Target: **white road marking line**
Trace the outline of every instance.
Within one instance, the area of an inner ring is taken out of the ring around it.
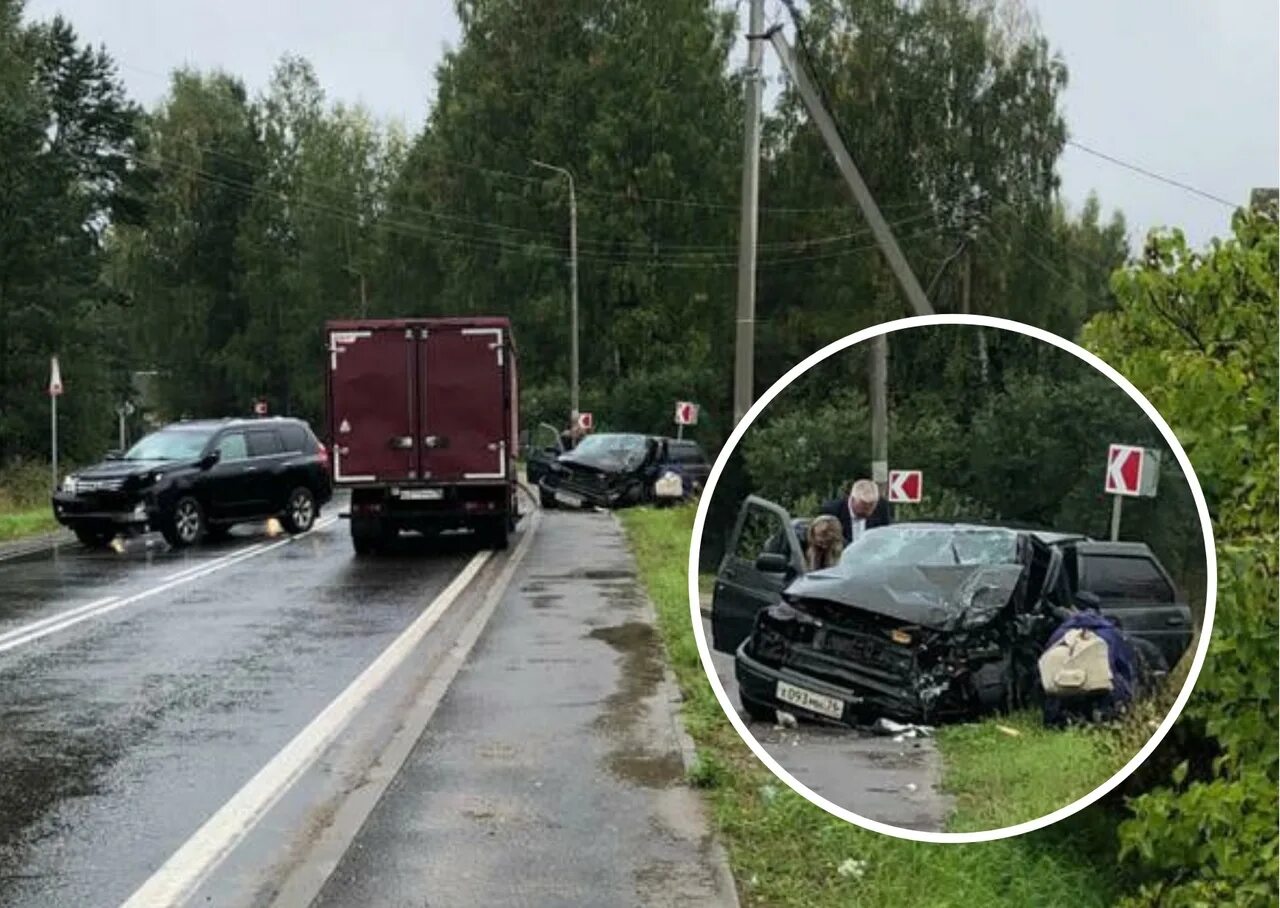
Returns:
[[[92,611],[116,600],[118,596],[110,596],[59,613],[0,634],[0,646],[10,640],[24,635],[36,630],[81,614]]]
[[[0,653],[6,652],[151,597],[289,544],[337,521],[336,517],[316,524],[311,531],[270,544],[261,543],[215,560],[172,575],[159,585],[124,598],[112,597],[96,601],[12,630],[0,636]]]
[[[180,905],[254,827],[288,789],[308,769],[389,676],[393,674],[462,593],[493,554],[488,551],[479,552],[421,614],[356,679],[281,750],[153,874],[124,904],[122,908],[158,908]]]
[[[248,552],[260,549],[265,543],[258,543],[212,560],[195,564],[162,578],[162,582],[167,583],[212,566],[217,565],[235,558]]]

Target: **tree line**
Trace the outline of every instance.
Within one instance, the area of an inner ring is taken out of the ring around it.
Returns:
[[[462,40],[439,64],[430,115],[417,135],[328,98],[307,61],[285,56],[265,89],[253,96],[233,73],[174,71],[166,97],[147,111],[129,99],[108,50],[86,47],[67,22],[25,23],[20,0],[0,0],[0,77],[6,84],[0,133],[5,215],[0,226],[0,461],[47,456],[47,356],[60,353],[67,383],[65,436],[73,456],[94,457],[113,440],[114,407],[136,393],[130,375],[153,371],[160,418],[245,412],[261,396],[273,412],[322,419],[324,318],[489,313],[512,316],[521,356],[525,423],[563,422],[568,410],[568,198],[564,179],[530,164],[535,158],[567,168],[575,177],[580,233],[582,400],[602,427],[665,432],[676,398],[703,404],[697,436],[713,450],[731,429],[731,375],[742,113],[741,76],[729,60],[736,27],[732,8],[707,0],[563,0],[545,5],[459,0]],[[1058,100],[1067,72],[1036,31],[1001,14],[1008,6],[965,0],[856,3],[821,0],[808,5],[805,50],[868,182],[940,310],[1009,315],[1073,337],[1090,314],[1113,304],[1106,276],[1127,256],[1123,218],[1104,219],[1097,200],[1070,214],[1058,198],[1055,165],[1066,135]],[[786,86],[766,118],[761,190],[756,392],[824,342],[905,311],[887,269],[793,92]]]

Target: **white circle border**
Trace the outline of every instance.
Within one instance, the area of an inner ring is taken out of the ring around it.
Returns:
[[[1217,597],[1217,561],[1210,516],[1198,478],[1180,442],[1155,407],[1127,379],[1095,354],[1056,334],[1015,321],[990,316],[949,314],[903,318],[863,329],[834,342],[808,356],[776,381],[749,409],[720,450],[700,497],[690,545],[688,588],[694,636],[702,665],[718,702],[739,736],[769,769],[799,795],[826,812],[862,828],[901,839],[931,843],[980,843],[1008,838],[1042,829],[1077,813],[1111,792],[1138,768],[1166,737],[1187,703],[1201,671],[1211,637]],[[1023,334],[1067,351],[1095,368],[1126,392],[1153,422],[1170,447],[1189,484],[1204,534],[1206,574],[1205,612],[1198,646],[1187,678],[1170,712],[1139,752],[1105,782],[1077,800],[1039,818],[1003,828],[973,832],[936,832],[903,828],[864,817],[834,803],[808,788],[779,764],[751,734],[719,681],[703,628],[698,581],[699,556],[703,530],[714,491],[729,458],[752,423],[779,393],[816,364],[851,346],[879,336],[912,328],[939,325],[981,326]]]

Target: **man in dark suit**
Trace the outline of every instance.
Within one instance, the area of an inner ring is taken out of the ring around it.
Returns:
[[[870,480],[862,479],[853,483],[848,498],[838,498],[827,502],[820,508],[820,513],[834,516],[840,521],[846,546],[856,541],[865,530],[887,525],[891,522],[891,511],[887,501],[881,498],[878,487]]]

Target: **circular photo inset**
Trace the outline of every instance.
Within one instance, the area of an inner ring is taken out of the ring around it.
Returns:
[[[1188,698],[1208,643],[1214,604],[1215,553],[1204,498],[1184,451],[1159,414],[1124,378],[1088,352],[1054,335],[1013,322],[972,316],[936,316],[889,323],[834,343],[791,370],[754,405],[716,460],[697,514],[690,560],[692,611],[701,657],[719,701],[748,745],[787,785],[826,810],[873,830],[925,841],[983,841],[1037,829],[1085,807],[1124,780],[1159,743]]]

